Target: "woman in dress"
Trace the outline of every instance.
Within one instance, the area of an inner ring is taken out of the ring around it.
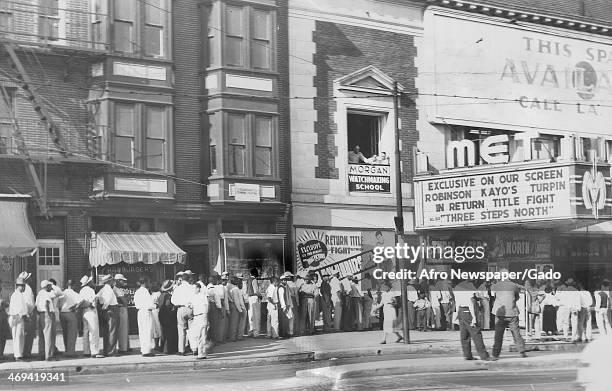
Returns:
[[[397,321],[396,320],[397,318],[395,306],[395,298],[390,291],[391,287],[389,284],[383,284],[382,288],[383,290],[381,297],[381,302],[375,306],[375,309],[381,308],[384,315],[383,326],[383,340],[380,344],[386,344],[387,334],[394,334],[397,336],[397,340],[394,342],[400,342],[403,338],[400,334],[396,325]]]
[[[553,286],[547,285],[544,290],[544,297],[541,302],[542,312],[542,328],[544,332],[548,335],[556,335],[558,332],[556,324],[557,324],[556,315],[557,308],[559,305],[558,299],[553,292]]]
[[[148,288],[148,281],[143,277],[141,277],[138,283],[139,287],[134,294],[134,304],[138,312],[137,318],[139,335],[140,347],[142,356],[149,357],[154,356],[153,350],[154,346],[153,331],[153,318],[152,311],[156,308]]]

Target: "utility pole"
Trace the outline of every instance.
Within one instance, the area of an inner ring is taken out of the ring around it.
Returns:
[[[396,236],[396,243],[401,246],[404,242],[404,231],[403,210],[402,193],[401,170],[400,134],[400,121],[399,98],[398,84],[396,80],[394,83],[394,105],[395,127],[395,170],[396,192],[396,198],[397,214],[395,218]],[[408,315],[407,292],[406,280],[401,277],[400,282],[402,309],[403,341],[406,344],[410,343]],[[400,271],[404,268],[405,260],[401,263],[398,257],[397,262]]]

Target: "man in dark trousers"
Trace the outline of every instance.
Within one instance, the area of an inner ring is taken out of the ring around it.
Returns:
[[[480,359],[488,361],[493,360],[489,355],[485,347],[482,336],[481,327],[477,322],[474,300],[476,289],[472,282],[466,281],[462,281],[454,288],[454,294],[457,311],[457,316],[460,328],[460,340],[462,345],[463,355],[466,360],[473,360],[471,345],[471,341],[473,340]]]
[[[501,352],[504,333],[506,328],[509,327],[513,336],[514,342],[517,347],[521,357],[526,357],[525,350],[525,343],[520,333],[518,316],[519,312],[516,304],[522,287],[514,282],[507,280],[502,280],[491,286],[491,295],[495,297],[495,301],[492,311],[496,316],[494,344],[492,353],[493,357],[498,358]],[[503,275],[508,273],[508,269],[502,269],[498,272]]]

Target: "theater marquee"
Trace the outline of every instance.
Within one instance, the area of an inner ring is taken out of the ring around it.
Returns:
[[[600,168],[593,174],[587,165],[575,165],[568,164],[537,168],[518,168],[511,171],[471,174],[465,174],[461,176],[444,176],[415,178],[416,229],[438,228],[545,221],[583,217],[592,218],[594,207],[598,217],[611,218],[610,200],[606,189],[610,187],[609,168]],[[591,177],[599,177],[603,189],[596,192]]]

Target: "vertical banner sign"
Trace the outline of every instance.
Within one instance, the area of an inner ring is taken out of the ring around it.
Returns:
[[[378,265],[374,262],[372,252],[341,262],[350,257],[373,249],[377,246],[394,246],[394,232],[370,230],[366,231],[356,230],[336,230],[318,229],[296,228],[296,247],[297,271],[307,271],[323,269],[324,273],[332,274],[339,271],[341,277],[357,274],[358,278],[363,278],[358,272],[375,266],[387,271],[394,270],[393,260],[386,260]],[[324,266],[336,264],[328,268]],[[374,269],[367,270],[371,273]]]
[[[349,164],[348,176],[349,182],[349,191],[352,192],[390,193],[391,189],[391,180],[390,165],[379,165],[357,164]]]

